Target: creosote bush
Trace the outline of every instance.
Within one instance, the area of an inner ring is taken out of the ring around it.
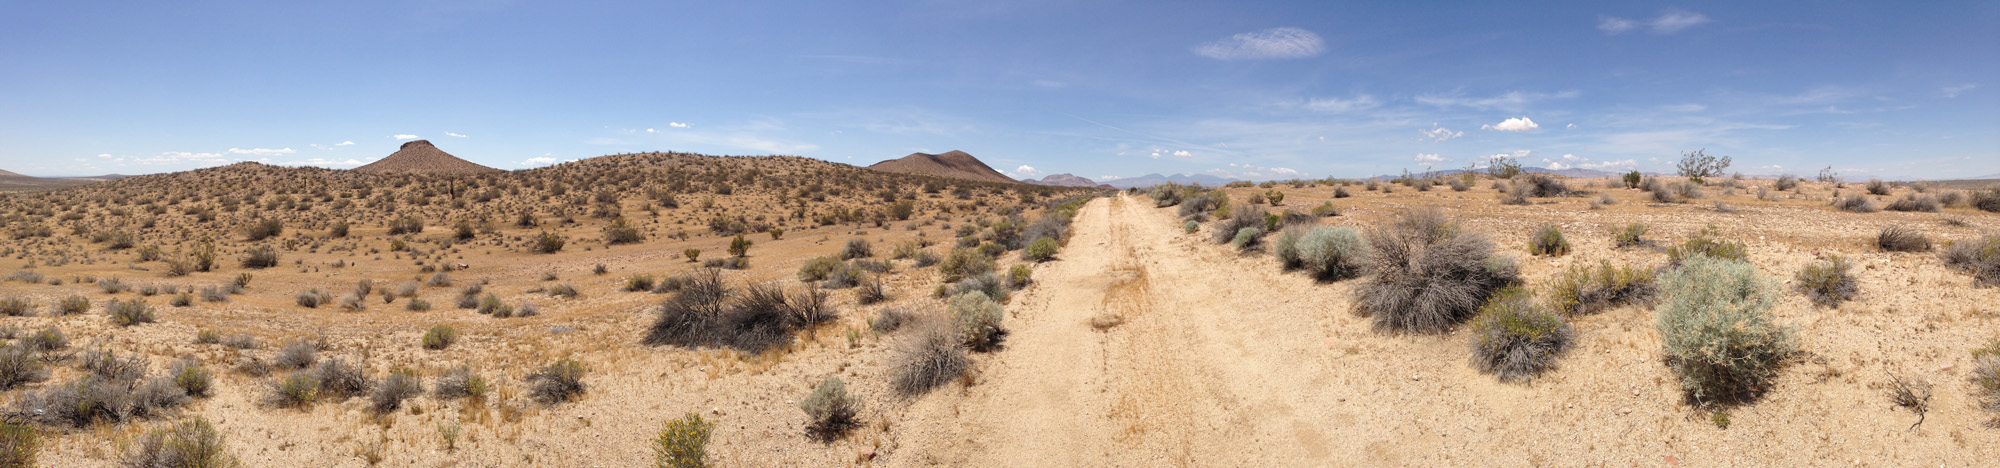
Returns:
[[[1874,202],[1865,196],[1856,194],[1839,198],[1834,203],[1836,208],[1845,211],[1860,213],[1873,213],[1879,211],[1879,209]]]
[[[1562,316],[1535,306],[1530,292],[1517,286],[1509,286],[1496,292],[1470,324],[1473,366],[1482,372],[1497,375],[1502,381],[1526,381],[1554,366],[1556,359],[1569,348],[1573,338],[1572,329]]]
[[[1643,224],[1634,223],[1614,231],[1614,245],[1619,248],[1633,247],[1643,245],[1647,241],[1642,237],[1648,232],[1649,227]]]
[[[1373,317],[1376,329],[1386,331],[1426,333],[1442,333],[1473,316],[1495,290],[1518,281],[1517,269],[1510,260],[1493,256],[1491,243],[1480,235],[1461,232],[1455,222],[1436,209],[1403,212],[1392,225],[1371,227],[1368,237],[1373,276],[1358,287],[1357,310]]]
[[[976,291],[969,291],[955,295],[948,304],[948,313],[952,316],[966,346],[971,350],[984,352],[997,348],[1007,332],[1001,323],[1004,316],[1004,311],[1001,305],[995,302],[984,293]]]
[[[415,370],[406,368],[399,368],[391,371],[390,375],[377,385],[370,397],[370,409],[379,414],[391,412],[401,408],[403,401],[421,395],[424,391]]]
[[[1700,403],[1745,401],[1769,389],[1769,382],[1783,361],[1797,349],[1792,329],[1775,323],[1771,310],[1778,298],[1774,284],[1760,275],[1746,262],[1694,254],[1666,274],[1660,283],[1664,298],[1656,313],[1656,331],[1660,334],[1669,365],[1678,375],[1683,389],[1693,401]]]
[[[461,366],[449,370],[434,379],[433,396],[439,399],[448,400],[463,398],[484,398],[488,389],[488,385],[484,376],[474,372],[468,366]]]
[[[113,300],[107,303],[106,309],[114,324],[123,327],[156,322],[153,307],[142,300],[135,298],[126,301]]]
[[[819,441],[827,442],[838,438],[856,425],[861,403],[849,395],[843,380],[838,377],[829,377],[816,387],[810,395],[799,403],[799,408],[806,413],[810,421],[807,426],[808,434]]]
[[[657,468],[707,468],[708,464],[706,454],[706,445],[710,439],[713,428],[712,424],[706,421],[698,413],[688,413],[681,418],[666,422],[652,443],[655,454],[655,463]]]
[[[570,401],[586,391],[586,387],[582,380],[587,371],[582,364],[574,360],[563,358],[556,361],[539,371],[528,376],[531,396],[538,401],[548,404],[552,404]]]
[[[1668,251],[1670,265],[1679,265],[1687,258],[1698,255],[1721,259],[1743,261],[1747,259],[1746,246],[1743,242],[1717,238],[1721,233],[1713,226],[1709,226],[1677,246],[1669,246]]]
[[[1544,225],[1537,229],[1530,240],[1529,249],[1531,255],[1542,256],[1563,256],[1570,252],[1571,247],[1559,229],[1553,225]]]
[[[1858,294],[1858,283],[1850,274],[1851,264],[1844,257],[1833,255],[1809,265],[1798,272],[1794,278],[1794,287],[1818,306],[1837,307],[1842,302],[1854,299]]]
[[[140,438],[123,460],[124,466],[150,468],[187,468],[228,467],[238,466],[238,460],[226,450],[222,433],[206,420],[200,417],[194,417],[165,428],[153,430]]]
[[[1991,428],[2000,428],[2000,340],[1995,340],[1984,347],[1973,351],[1973,364],[1971,380],[1974,386],[1974,396],[1979,402],[1981,408],[1995,415],[1994,419],[1988,421],[1987,426]]]
[[[425,349],[438,350],[445,349],[458,340],[459,333],[454,327],[444,324],[440,324],[434,326],[428,330],[422,338],[422,345]]]
[[[944,276],[945,282],[955,282],[963,278],[993,271],[995,267],[995,263],[992,258],[986,256],[975,249],[961,247],[952,249],[938,266],[939,270]]]
[[[1628,266],[1615,266],[1607,259],[1595,267],[1579,264],[1571,267],[1553,281],[1549,294],[1549,304],[1554,311],[1566,315],[1579,315],[1596,313],[1612,307],[1643,302],[1651,299],[1656,290],[1656,279],[1653,270]]]
[[[0,468],[31,468],[37,466],[37,458],[41,443],[39,432],[35,427],[27,423],[9,420],[0,420]]]

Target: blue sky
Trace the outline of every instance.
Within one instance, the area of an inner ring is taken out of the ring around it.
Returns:
[[[245,160],[345,168],[384,157],[409,138],[424,138],[461,157],[506,170],[631,151],[674,150],[721,155],[791,154],[862,165],[915,152],[967,151],[1012,176],[1070,173],[1098,179],[1158,173],[1205,173],[1240,178],[1343,177],[1463,167],[1504,153],[1531,165],[1667,172],[1682,150],[1730,155],[1745,174],[1813,174],[1829,164],[1848,177],[1952,178],[2000,173],[2000,2],[1743,2],[1639,4],[1635,2],[1265,2],[974,1],[856,2],[480,2],[55,2],[0,0],[0,168],[35,175],[139,174],[183,170]]]

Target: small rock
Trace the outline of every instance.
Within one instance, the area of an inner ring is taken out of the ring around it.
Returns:
[[[1629,407],[1620,407],[1616,412],[1620,415],[1629,415],[1633,410]]]

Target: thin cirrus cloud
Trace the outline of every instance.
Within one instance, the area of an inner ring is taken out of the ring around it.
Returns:
[[[1448,159],[1438,154],[1432,154],[1418,153],[1413,159],[1416,163],[1428,166],[1445,162]]]
[[[1704,14],[1674,10],[1663,13],[1650,20],[1639,20],[1610,16],[1601,16],[1597,28],[1610,34],[1621,34],[1644,28],[1652,34],[1664,35],[1672,34],[1713,21]]]
[[[467,135],[448,132],[444,133],[448,136],[460,138],[467,138]]]
[[[351,146],[356,144],[355,142],[351,141],[343,141],[343,142],[332,145],[335,146]]]
[[[289,147],[278,149],[256,148],[245,149],[232,147],[226,151],[231,154],[241,154],[266,156],[292,154],[297,152]]]
[[[1246,60],[1303,58],[1318,55],[1324,51],[1324,43],[1320,36],[1307,30],[1291,27],[1280,27],[1259,31],[1236,34],[1230,37],[1197,45],[1192,51],[1198,55],[1219,60]]]
[[[1523,132],[1533,130],[1540,126],[1527,117],[1523,116],[1518,118],[1509,118],[1497,124],[1487,125],[1482,125],[1480,129],[1516,132]]]
[[[1362,94],[1350,99],[1328,98],[1307,100],[1303,107],[1310,110],[1333,113],[1343,113],[1371,109],[1379,106],[1380,102],[1372,95]]]
[[[1580,95],[1578,91],[1570,90],[1554,93],[1542,93],[1511,91],[1497,96],[1487,97],[1466,97],[1455,95],[1420,95],[1413,98],[1419,103],[1443,108],[1456,107],[1463,107],[1483,110],[1487,109],[1518,110],[1536,102],[1549,100],[1574,98]]]
[[[397,134],[390,137],[397,140],[408,140],[415,139],[419,138],[418,135],[408,134]]]
[[[1428,139],[1434,142],[1442,142],[1464,136],[1462,131],[1453,131],[1434,124],[1434,128],[1429,130],[1419,130],[1424,139]]]

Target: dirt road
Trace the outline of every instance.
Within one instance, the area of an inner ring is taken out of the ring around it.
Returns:
[[[1350,313],[1353,281],[1325,284],[1278,270],[1267,255],[1242,255],[1180,231],[1180,221],[1143,198],[1121,197],[1095,201],[1082,210],[1061,260],[1037,271],[1038,287],[1009,304],[1007,349],[982,357],[978,376],[970,386],[952,385],[912,402],[898,424],[899,446],[880,462],[893,466],[1655,466],[1828,465],[1969,466],[1994,456],[1990,435],[1976,432],[1976,412],[1953,410],[1955,420],[1940,424],[1935,410],[1928,428],[1905,432],[1912,417],[1876,400],[1877,390],[1828,387],[1828,378],[1790,375],[1760,404],[1736,410],[1739,423],[1723,431],[1683,404],[1671,374],[1660,363],[1649,311],[1631,307],[1577,320],[1580,341],[1558,370],[1527,385],[1501,384],[1468,368],[1464,336],[1395,336],[1373,333],[1365,318]]]

